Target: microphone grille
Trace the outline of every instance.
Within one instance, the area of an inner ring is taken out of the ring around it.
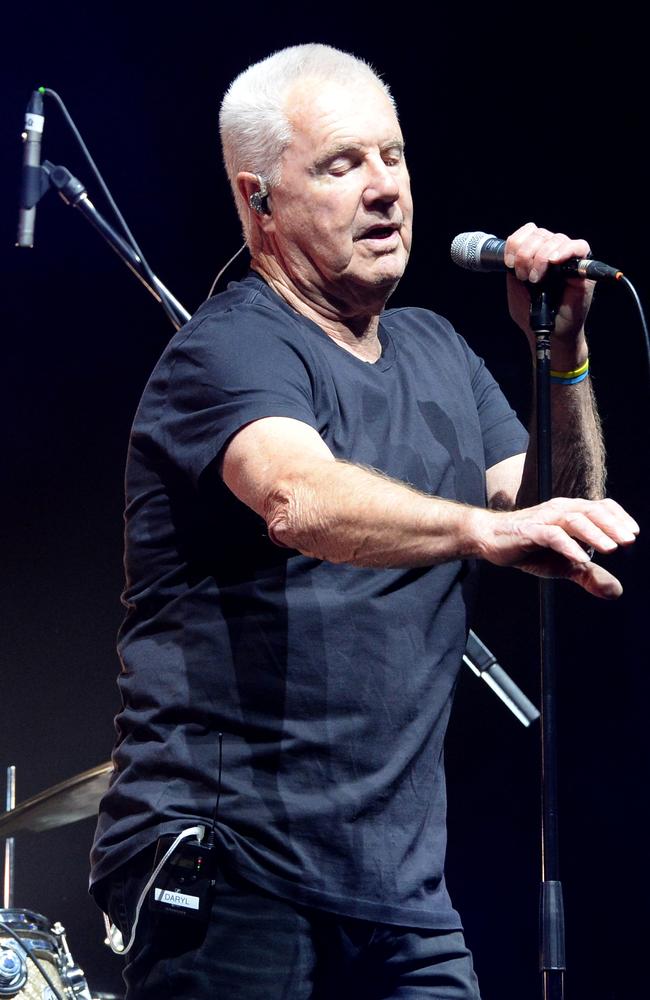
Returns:
[[[450,252],[452,261],[459,266],[471,270],[479,271],[484,269],[481,260],[481,250],[487,239],[497,239],[494,235],[478,231],[459,234],[452,242]]]

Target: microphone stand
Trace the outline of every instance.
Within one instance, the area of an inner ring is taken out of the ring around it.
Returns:
[[[559,876],[556,683],[554,580],[541,579],[539,583],[541,690],[541,879],[539,908],[540,968],[542,975],[542,993],[544,1000],[564,1000],[564,974],[566,970],[564,914],[562,888]],[[551,356],[551,336],[554,330],[557,301],[555,293],[558,284],[551,276],[538,285],[529,285],[531,295],[530,324],[536,337],[537,469],[539,503],[552,497],[552,450],[550,382]]]
[[[540,712],[509,676],[497,661],[493,653],[488,649],[475,632],[469,630],[465,652],[462,658],[464,663],[471,669],[474,674],[485,682],[510,710],[515,717],[527,728],[540,717]]]
[[[157,277],[143,262],[138,255],[97,210],[89,199],[84,185],[63,166],[56,166],[46,159],[39,168],[39,174],[34,186],[29,208],[34,207],[50,187],[54,187],[59,193],[65,203],[79,210],[86,220],[90,222],[112,248],[122,259],[158,302],[162,304],[177,328],[181,326],[190,319],[190,314]]]
[[[5,839],[3,886],[3,909],[7,910],[13,908],[14,904],[15,854],[15,838],[11,836]],[[16,806],[16,765],[11,765],[7,768],[6,780],[5,806],[7,813],[14,810]]]

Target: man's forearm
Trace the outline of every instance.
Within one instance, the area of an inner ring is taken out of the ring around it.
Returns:
[[[279,483],[268,498],[264,514],[272,540],[317,558],[363,566],[418,566],[478,555],[474,521],[479,509],[428,495],[370,469],[341,461],[316,463],[295,478]]]
[[[320,461],[308,472],[284,479],[268,495],[264,510],[270,537],[277,543],[318,559],[371,567],[419,566],[475,556],[501,566],[514,565],[535,575],[567,577],[599,597],[618,597],[622,587],[605,569],[591,562],[583,546],[592,546],[603,553],[632,542],[639,527],[614,502],[562,498],[528,509],[509,512],[491,511],[429,496],[365,468],[338,461]]]
[[[591,499],[599,499],[605,495],[605,454],[601,428],[591,381],[589,377],[574,385],[551,385],[552,424],[552,447],[553,495]],[[537,473],[537,448],[536,415],[532,414],[530,439],[521,486],[517,496],[517,507],[528,507],[538,502]]]

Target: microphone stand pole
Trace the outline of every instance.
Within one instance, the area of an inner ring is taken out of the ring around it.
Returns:
[[[540,922],[540,970],[542,974],[542,993],[544,1000],[564,1000],[564,976],[566,968],[564,917],[562,887],[559,877],[557,745],[554,580],[542,579],[539,584],[541,685],[541,861]],[[539,503],[552,497],[552,453],[550,388],[551,350],[551,335],[554,329],[556,308],[555,283],[552,277],[537,285],[529,285],[531,296],[530,325],[536,337],[537,464]]]
[[[3,889],[3,909],[11,909],[14,905],[15,852],[15,843],[14,836],[6,837],[5,843]],[[14,764],[7,768],[6,777],[6,798],[5,805],[7,813],[14,810],[16,805],[16,768]]]

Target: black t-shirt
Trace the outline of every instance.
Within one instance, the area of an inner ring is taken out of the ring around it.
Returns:
[[[207,302],[169,344],[148,382],[135,419],[128,456],[126,526],[127,614],[119,639],[123,709],[117,718],[116,774],[102,804],[93,853],[93,880],[101,878],[160,835],[211,818],[219,791],[218,844],[221,861],[255,884],[295,901],[374,921],[440,928],[460,926],[444,887],[445,815],[443,740],[465,641],[474,582],[473,565],[459,561],[413,569],[366,569],[320,561],[271,543],[263,520],[233,496],[219,477],[218,458],[235,431],[258,417],[289,416],[315,427],[335,456],[377,469],[430,494],[482,506],[485,502],[485,469],[526,448],[525,433],[486,368],[444,319],[422,309],[387,310],[380,319],[381,358],[374,364],[362,362],[289,307],[254,274]],[[223,734],[222,776],[219,784],[219,733]]]

